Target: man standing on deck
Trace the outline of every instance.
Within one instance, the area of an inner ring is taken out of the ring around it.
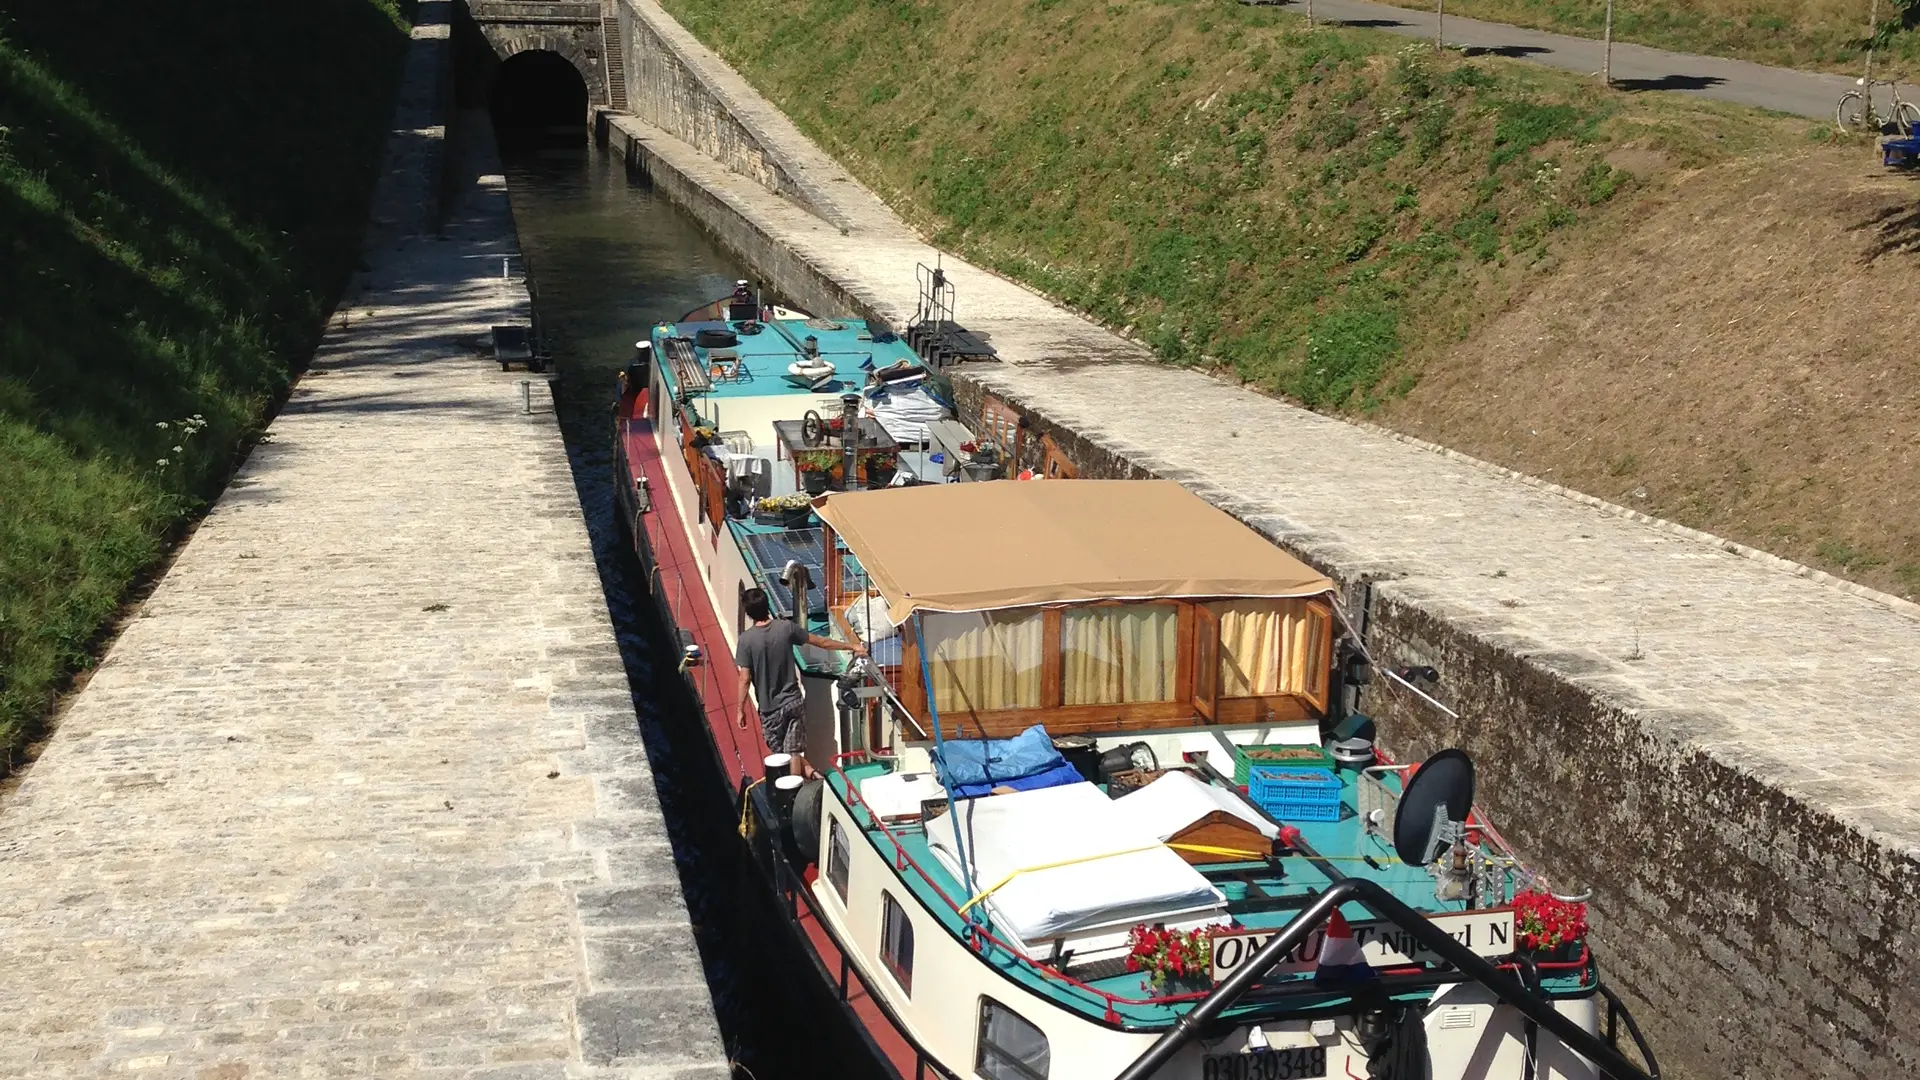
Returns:
[[[738,693],[740,703],[736,723],[741,729],[746,727],[748,703],[747,690],[750,685],[758,701],[764,738],[771,751],[793,754],[796,775],[807,776],[811,771],[805,759],[804,702],[792,649],[803,645],[866,656],[866,648],[810,633],[794,621],[772,619],[765,591],[755,587],[744,594],[745,612],[753,624],[739,636],[735,660],[740,669]]]

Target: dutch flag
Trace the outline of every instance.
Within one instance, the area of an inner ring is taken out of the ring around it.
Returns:
[[[1354,937],[1351,927],[1342,914],[1336,910],[1328,920],[1314,978],[1318,982],[1345,982],[1374,979],[1375,974]]]

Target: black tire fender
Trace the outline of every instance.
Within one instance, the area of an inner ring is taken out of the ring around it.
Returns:
[[[824,797],[824,781],[816,778],[805,783],[796,794],[788,820],[788,838],[792,848],[802,865],[814,863],[819,859]]]

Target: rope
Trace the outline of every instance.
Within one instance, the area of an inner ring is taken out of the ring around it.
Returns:
[[[930,674],[930,664],[922,614],[917,609],[914,613],[914,630],[922,682],[922,686],[926,688],[926,705],[932,726],[936,761],[940,760],[943,750],[942,728],[935,700],[934,686]],[[975,888],[970,860],[957,816],[952,822],[963,886],[970,894]],[[951,791],[946,785],[943,767],[934,769],[954,814],[960,813],[960,807],[954,804]],[[991,892],[990,889],[958,910],[963,917],[968,909]]]
[[[1155,844],[1145,847],[1081,856],[1014,870],[1010,872],[992,886],[974,896],[957,910],[962,916],[970,909],[1012,881],[1020,875],[1126,855],[1151,851],[1167,845]]]
[[[1239,858],[1249,861],[1264,861],[1269,857],[1268,853],[1205,845],[1174,843],[1165,843],[1119,851],[1080,856],[1022,868],[1011,871],[991,886],[974,895],[956,910],[963,915],[1021,875],[1127,855],[1157,850],[1163,847],[1178,851]],[[1362,862],[1367,856],[1323,856],[1323,858]],[[1376,859],[1374,863],[1396,863],[1400,860],[1391,858]]]
[[[751,793],[754,788],[764,783],[764,777],[753,781],[742,791],[740,819],[738,827],[739,834],[744,838],[751,839],[752,835]]]
[[[1248,861],[1264,861],[1269,857],[1268,853],[1239,850],[1214,846],[1176,843],[1167,843],[1166,846],[1174,850],[1202,854],[1243,858]]]

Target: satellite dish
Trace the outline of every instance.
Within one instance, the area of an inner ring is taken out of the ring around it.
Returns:
[[[1473,805],[1475,790],[1475,770],[1471,759],[1460,749],[1445,749],[1428,758],[1418,769],[1400,797],[1393,827],[1393,842],[1397,855],[1407,865],[1427,866],[1465,836],[1465,824]]]

